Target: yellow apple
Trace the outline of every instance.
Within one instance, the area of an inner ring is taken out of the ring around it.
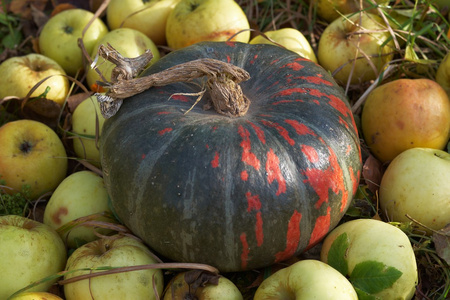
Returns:
[[[444,58],[440,63],[437,70],[435,78],[436,82],[440,84],[445,90],[449,96],[450,98],[450,52],[446,54]]]
[[[201,41],[226,41],[232,36],[242,30],[250,28],[248,20],[242,8],[233,0],[181,0],[175,7],[170,14],[167,21],[166,32],[166,37],[168,46],[174,49],[179,49]],[[243,42],[247,43],[250,38],[250,31],[245,31],[233,37],[233,41]]]
[[[82,37],[83,30],[94,16],[92,12],[81,9],[67,9],[51,17],[42,29],[39,38],[39,46],[41,54],[49,57],[56,61],[66,72],[69,75],[74,76],[78,71],[83,69],[83,56],[81,48],[78,45],[78,39],[82,38],[85,47],[88,53],[91,53],[96,42],[108,32],[108,29],[101,19],[97,18],[90,25],[88,29]]]
[[[32,88],[40,81],[47,77],[52,76],[41,84],[30,96],[35,97],[42,95],[45,91],[47,87],[51,87],[49,91],[46,95],[46,99],[51,100],[61,105],[63,104],[69,91],[69,80],[64,76],[66,74],[62,67],[53,60],[41,54],[32,53],[27,55],[12,57],[4,61],[0,65],[0,87],[0,99],[9,96],[16,96],[20,98],[24,98]]]
[[[357,219],[343,223],[330,232],[323,242],[320,255],[322,261],[330,265],[349,278],[355,289],[360,299],[402,299],[407,300],[412,299],[415,293],[415,287],[418,281],[417,265],[413,248],[407,235],[400,229],[387,223],[373,219]]]
[[[105,119],[101,113],[98,101],[97,101],[95,96],[91,96],[81,102],[75,109],[72,116],[72,130],[75,135],[73,142],[74,151],[79,158],[85,159],[89,162],[98,167],[101,165],[100,160],[100,153],[96,141],[96,134],[100,135]]]
[[[24,292],[7,299],[10,300],[63,300],[62,298],[54,294],[53,294],[46,292]]]
[[[153,41],[157,45],[166,45],[166,36],[165,29],[168,16],[175,6],[180,0],[111,0],[108,6],[106,14],[108,26],[111,30],[123,27],[135,29],[143,33]]]
[[[364,105],[361,116],[362,132],[367,145],[372,153],[382,162],[390,161],[402,152],[410,148],[419,147],[442,149],[447,145],[450,135],[450,101],[444,89],[434,81],[427,79],[398,79],[376,87],[368,96]]]
[[[303,57],[311,60],[317,63],[317,59],[313,49],[308,41],[302,33],[296,29],[292,28],[284,28],[276,30],[263,33],[269,38],[288,49],[299,54],[299,55]],[[274,44],[267,39],[262,35],[258,35],[249,42],[251,44]]]
[[[390,163],[384,174],[380,185],[379,194],[380,208],[390,221],[401,222],[408,222],[412,221],[405,215],[408,215],[431,229],[439,230],[445,227],[450,221],[450,154],[444,151],[427,148],[412,148],[401,153]],[[419,231],[431,234],[431,230],[419,226]]]
[[[0,299],[6,299],[14,293],[36,281],[55,274],[63,270],[66,262],[66,249],[59,235],[52,229],[48,226],[39,222],[23,217],[15,215],[0,216]],[[53,280],[47,280],[38,285],[27,290],[28,292],[47,291],[57,278]]]
[[[271,275],[262,282],[255,293],[254,300],[275,299],[286,299],[307,300],[311,299],[344,300],[357,300],[358,298],[355,290],[346,277],[330,266],[318,260],[309,259],[307,260],[302,260],[278,271]]]
[[[108,195],[102,178],[98,175],[90,171],[80,171],[71,174],[63,180],[55,190],[45,208],[43,222],[55,230],[73,220],[93,214],[105,212],[110,212],[108,205]],[[62,238],[70,248],[76,248],[81,244],[98,239],[95,230],[103,234],[108,231],[96,229],[91,226],[84,226],[82,225],[67,232],[60,232]],[[105,217],[96,219],[99,221],[105,221],[112,222],[114,221]]]
[[[156,61],[161,57],[158,49],[154,43],[143,33],[134,29],[126,28],[120,28],[111,31],[101,38],[93,48],[93,52],[90,54],[93,61],[97,54],[100,45],[107,45],[108,43],[114,47],[123,57],[132,58],[139,56],[144,53],[149,48],[153,54],[153,57],[148,66]],[[101,88],[97,86],[96,81],[101,80],[101,78],[95,70],[88,66],[88,68],[86,80],[91,90],[98,92],[104,92]],[[97,69],[100,71],[107,81],[111,81],[111,72],[116,65],[111,62],[100,59],[97,63]]]
[[[36,121],[22,119],[6,123],[0,129],[0,179],[5,180],[6,184],[12,190],[6,189],[12,193],[20,191],[23,185],[30,185],[30,198],[34,199],[47,192],[54,190],[65,177],[67,172],[68,164],[68,160],[64,146],[58,135],[51,128],[44,124]]]
[[[70,283],[64,285],[64,293],[67,300],[85,300],[96,299],[121,300],[126,299],[141,300],[149,300],[158,299],[155,294],[153,286],[153,281],[155,284],[155,289],[160,296],[163,289],[163,272],[159,269],[147,269],[99,276]],[[131,237],[117,235],[110,238],[104,238],[86,244],[75,250],[67,261],[66,270],[69,271],[85,268],[93,268],[109,266],[112,267],[119,267],[152,264],[157,262],[144,244]],[[66,280],[79,275],[100,272],[95,270],[91,271],[76,271],[72,273],[68,273],[65,277]]]
[[[329,22],[331,22],[343,15],[354,13],[371,8],[370,12],[376,11],[377,4],[380,5],[387,5],[390,1],[382,0],[363,0],[361,8],[361,0],[317,0],[317,15],[322,18]]]
[[[165,289],[163,300],[179,300],[190,299],[207,300],[211,299],[230,300],[242,300],[243,296],[235,284],[230,280],[225,277],[218,275],[219,276],[217,284],[207,283],[196,288],[186,282],[185,277],[189,272],[180,272],[171,280]]]
[[[339,83],[344,85],[348,82],[355,84],[376,79],[386,66],[393,59],[394,47],[394,43],[389,34],[382,18],[376,15],[367,13],[362,13],[340,17],[328,25],[323,32],[319,41],[317,57],[320,65],[330,72],[334,73],[334,77]]]

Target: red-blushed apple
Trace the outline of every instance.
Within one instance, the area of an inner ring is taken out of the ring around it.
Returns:
[[[55,190],[45,208],[43,222],[59,232],[62,238],[70,248],[77,248],[78,245],[98,239],[95,231],[106,234],[105,230],[96,229],[91,226],[82,226],[76,227],[66,232],[60,232],[59,228],[69,222],[79,218],[99,213],[110,212],[108,205],[108,195],[102,177],[91,171],[78,171],[70,175],[63,180]],[[97,221],[113,222],[113,220],[105,217],[98,217]]]
[[[93,48],[91,55],[92,60],[94,60],[97,54],[98,49],[100,45],[107,45],[108,43],[116,49],[123,57],[130,58],[134,58],[143,54],[149,49],[153,53],[153,58],[147,66],[149,66],[160,58],[160,54],[158,49],[151,39],[141,32],[137,30],[129,28],[120,28],[111,31],[101,38]],[[104,92],[104,90],[96,84],[96,81],[101,80],[100,76],[97,71],[88,66],[87,76],[86,79],[89,87],[96,92]],[[101,72],[103,76],[107,81],[111,81],[111,71],[117,66],[111,62],[100,59],[97,63],[97,70]]]
[[[81,9],[67,9],[55,15],[49,19],[42,29],[39,36],[39,47],[41,54],[49,57],[56,61],[66,72],[69,75],[74,76],[78,71],[83,69],[83,56],[81,48],[78,45],[78,39],[82,38],[83,43],[88,53],[91,53],[96,42],[108,32],[108,29],[101,19],[97,18],[90,24],[84,35],[82,34],[84,29],[95,15],[92,12]]]
[[[124,272],[98,276],[65,284],[64,289],[66,300],[83,300],[96,299],[121,300],[126,299],[141,300],[149,300],[158,299],[155,294],[155,289],[160,296],[163,290],[163,272],[159,269],[148,269],[136,271]],[[83,268],[118,267],[142,265],[153,264],[157,262],[146,246],[134,238],[127,236],[117,235],[109,238],[105,238],[90,242],[76,249],[72,254],[67,261],[66,270],[69,271],[78,270],[67,274],[64,278],[69,279],[79,275],[100,272],[99,270],[79,270]]]
[[[112,30],[123,27],[135,29],[147,35],[156,45],[166,45],[166,35],[165,30],[168,16],[175,6],[181,0],[111,0],[107,9],[107,22],[110,29]]]
[[[23,99],[33,87],[40,81],[50,76],[52,76],[46,80],[32,93],[30,97],[36,97],[44,94],[47,87],[51,88],[45,96],[45,98],[53,101],[61,105],[63,104],[69,91],[69,80],[65,77],[66,73],[60,65],[53,60],[41,54],[32,53],[27,55],[12,57],[4,61],[0,65],[0,87],[0,99],[9,96],[16,96]]]
[[[317,57],[318,56],[319,64],[327,70],[333,73],[334,77],[338,83],[345,85],[349,82],[355,84],[376,79],[392,59],[395,50],[393,41],[382,18],[376,15],[368,13],[357,14],[340,17],[328,25],[323,32],[319,40]]]
[[[163,300],[179,300],[190,299],[207,300],[211,299],[232,300],[242,300],[243,296],[237,287],[232,281],[225,277],[220,275],[212,275],[214,278],[208,277],[206,279],[201,275],[197,278],[195,278],[201,282],[194,281],[190,284],[186,281],[190,281],[189,273],[198,271],[186,271],[178,273],[175,277],[174,276],[165,288]],[[213,284],[212,280],[216,281]]]
[[[355,290],[346,277],[330,266],[323,262],[318,260],[309,259],[299,261],[274,273],[264,280],[255,292],[254,300],[275,299],[290,299],[303,300],[316,299],[339,300],[357,300],[358,298]]]
[[[23,217],[15,215],[0,216],[0,299],[6,299],[16,292],[34,282],[55,274],[63,270],[66,263],[66,249],[59,235],[52,229],[48,226],[39,222]],[[47,291],[57,278],[53,280],[45,280],[40,284],[29,289],[28,292]]]
[[[313,49],[308,41],[302,33],[296,29],[292,28],[283,28],[278,30],[268,31],[264,33],[264,34],[275,42],[294,52],[298,53],[302,57],[309,59],[317,63],[317,59]],[[249,42],[251,44],[274,44],[262,35],[258,35]]]
[[[444,89],[434,81],[427,79],[397,79],[379,86],[370,92],[363,107],[361,118],[362,132],[366,143],[372,153],[382,162],[390,161],[403,151],[416,147],[434,148],[442,150],[448,143],[450,136],[450,101]]]
[[[105,119],[100,111],[99,103],[94,96],[91,96],[81,102],[75,109],[72,116],[72,131],[75,135],[73,142],[74,151],[79,158],[84,159],[96,166],[99,167],[101,166],[99,149],[97,144]]]
[[[66,176],[68,165],[68,160],[64,146],[58,135],[48,126],[40,122],[31,120],[21,119],[4,124],[0,129],[0,179],[4,180],[6,184],[10,189],[4,189],[10,193],[15,193],[20,191],[24,185],[29,185],[30,189],[30,198],[35,199],[43,194],[54,190]]]
[[[329,22],[331,22],[343,15],[345,15],[358,12],[363,10],[368,11],[373,13],[376,12],[377,4],[382,6],[387,5],[390,1],[382,0],[363,0],[362,2],[359,0],[318,0],[314,2],[317,3],[317,15],[322,18]]]
[[[9,300],[62,300],[64,299],[54,294],[46,292],[24,292],[19,294],[18,294],[8,299]]]
[[[321,260],[334,268],[347,277],[354,287],[360,299],[401,299],[408,300],[413,298],[418,278],[417,266],[414,251],[407,235],[399,228],[385,222],[373,219],[357,219],[343,223],[331,231],[323,242],[320,255]]]
[[[450,221],[450,154],[444,151],[427,148],[413,148],[405,151],[400,154],[391,162],[383,175],[379,191],[379,201],[382,212],[385,213],[388,219],[395,222],[411,222],[407,215],[429,228],[424,228],[418,224],[418,232],[432,233],[430,229],[439,230],[445,227]]]
[[[233,0],[181,0],[175,7],[169,15],[166,27],[166,37],[168,46],[174,49],[179,49],[201,41],[226,41],[234,35],[242,30],[250,29],[250,26],[247,17],[241,7]],[[235,41],[247,43],[250,38],[250,31],[243,31],[231,39]]]

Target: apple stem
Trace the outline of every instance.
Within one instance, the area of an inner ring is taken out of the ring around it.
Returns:
[[[111,82],[100,81],[96,83],[109,89],[106,95],[96,94],[102,113],[105,118],[109,118],[117,112],[121,104],[123,99],[133,96],[155,86],[163,86],[178,82],[191,82],[195,79],[206,77],[202,91],[194,94],[200,96],[193,106],[195,106],[201,98],[207,89],[210,95],[210,103],[207,107],[211,106],[220,114],[232,117],[237,117],[245,115],[250,105],[250,101],[243,93],[239,83],[247,80],[251,77],[248,72],[234,65],[214,59],[204,58],[186,62],[172,67],[157,73],[146,76],[135,78],[140,71],[145,67],[149,55],[147,52],[140,56],[133,59],[123,58],[114,48],[109,45],[106,51],[102,50],[102,44],[99,49],[99,55],[117,65],[112,73]],[[138,67],[134,66],[135,61],[143,61]]]

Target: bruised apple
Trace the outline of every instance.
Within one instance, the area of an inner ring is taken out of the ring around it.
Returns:
[[[179,300],[190,299],[207,300],[211,299],[230,300],[242,300],[243,298],[241,293],[234,283],[225,277],[218,275],[211,275],[211,277],[203,277],[201,272],[195,271],[187,271],[178,273],[168,284],[165,290],[163,300]],[[216,282],[211,282],[213,280]]]
[[[241,7],[233,0],[181,0],[171,12],[168,18],[166,28],[166,37],[168,46],[174,49],[179,49],[201,41],[226,41],[241,30],[249,29],[250,27],[247,17]],[[236,35],[232,40],[246,43],[250,40],[250,31],[245,31]]]
[[[317,59],[313,49],[308,41],[302,33],[296,29],[292,28],[283,28],[278,30],[268,31],[263,33],[269,38],[275,42],[283,46],[287,49],[297,53],[301,56],[305,58],[309,59],[317,63]],[[251,44],[274,44],[262,35],[258,35],[249,42]]]
[[[335,79],[341,84],[355,84],[376,79],[379,75],[393,58],[394,48],[394,43],[382,18],[377,15],[366,13],[360,13],[337,18],[326,27],[320,38],[318,46],[318,56],[319,64],[327,70],[333,73]]]
[[[343,223],[330,232],[323,242],[320,255],[322,261],[328,264],[347,277],[354,287],[360,299],[399,299],[408,300],[413,298],[418,278],[417,266],[413,248],[407,235],[400,229],[387,223],[373,219],[357,219]]]
[[[439,230],[445,227],[450,221],[450,154],[444,151],[427,148],[412,148],[401,153],[391,162],[383,175],[379,191],[379,201],[381,209],[386,215],[389,220],[397,222],[408,222],[411,220],[405,215],[408,215],[429,228],[418,225],[420,232],[432,233],[430,229]]]
[[[108,205],[108,195],[102,177],[90,171],[80,171],[71,174],[62,181],[55,190],[46,206],[44,213],[44,223],[59,231],[60,235],[70,248],[77,248],[78,245],[98,239],[95,230],[99,231],[100,233],[105,234],[104,230],[95,229],[91,226],[87,226],[81,225],[70,230],[65,231],[61,231],[60,227],[76,219],[89,216],[97,213],[110,212]],[[104,217],[95,219],[101,221],[113,222],[113,220]]]
[[[427,79],[397,79],[377,87],[369,94],[363,108],[361,117],[362,131],[367,145],[372,153],[383,162],[390,161],[403,151],[416,147],[434,148],[442,150],[448,143],[450,136],[450,101],[444,89],[434,81]]]
[[[357,300],[358,298],[355,290],[346,277],[330,266],[318,260],[302,260],[282,269],[271,275],[262,282],[255,293],[254,300],[283,299],[309,300],[310,299],[347,300]]]

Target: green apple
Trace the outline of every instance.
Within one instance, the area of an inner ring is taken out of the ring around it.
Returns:
[[[79,158],[85,159],[90,163],[98,167],[100,166],[100,152],[96,141],[99,138],[105,119],[101,113],[98,101],[96,100],[95,96],[91,96],[81,102],[75,109],[72,116],[72,131],[75,135],[73,142],[74,151]],[[97,133],[99,136],[95,137]]]
[[[90,171],[80,171],[71,174],[63,180],[55,190],[45,208],[43,222],[56,230],[73,220],[98,213],[106,212],[110,212],[108,205],[108,195],[102,178],[98,175]],[[60,231],[61,236],[70,248],[77,248],[78,245],[98,239],[95,231],[105,234],[105,230],[96,229],[91,226],[85,226],[81,225],[68,231]],[[113,220],[103,217],[95,220],[102,221],[113,222]]]
[[[22,119],[20,120],[9,122],[0,127],[0,179],[4,180],[7,186],[11,188],[5,190],[11,193],[15,193],[21,191],[23,185],[30,185],[30,198],[35,199],[43,194],[54,190],[66,176],[68,165],[68,160],[64,146],[57,134],[49,127],[43,123],[31,120]]]
[[[249,29],[250,27],[247,17],[241,7],[233,0],[181,0],[175,7],[168,17],[166,28],[166,37],[168,46],[174,49],[179,49],[201,41],[226,41],[232,36],[242,30]],[[232,40],[246,43],[250,40],[250,31],[244,31],[235,36]]]
[[[395,50],[394,43],[389,34],[382,18],[376,15],[367,13],[339,17],[327,26],[320,37],[317,56],[318,56],[319,64],[327,70],[334,73],[334,77],[339,83],[344,85],[348,83],[355,84],[376,79],[379,75],[393,58],[393,54]]]
[[[225,277],[218,275],[218,279],[217,284],[200,282],[193,281],[193,284],[188,284],[186,280],[186,276],[189,277],[189,271],[185,271],[177,274],[169,283],[165,289],[163,300],[181,300],[188,299],[207,300],[211,299],[230,300],[242,300],[243,296],[237,287],[232,281]],[[197,288],[193,286],[200,284]],[[203,279],[201,275],[199,279]]]
[[[299,261],[274,273],[264,280],[258,288],[254,296],[254,300],[272,299],[288,299],[305,300],[314,299],[357,300],[358,298],[355,290],[346,277],[330,266],[325,263],[318,260],[309,259]]]
[[[46,292],[24,292],[7,299],[10,300],[63,300],[62,298],[54,294]]]
[[[72,76],[84,68],[83,61],[83,54],[81,49],[78,45],[78,39],[81,38],[88,53],[91,53],[96,42],[108,32],[108,29],[101,19],[97,18],[90,24],[83,37],[82,32],[94,16],[92,12],[81,9],[67,9],[51,17],[42,29],[39,38],[39,46],[41,54],[53,59],[65,70],[67,74]]]
[[[379,86],[370,92],[365,102],[361,116],[361,124],[363,136],[370,151],[382,162],[388,162],[407,149],[418,147],[444,149],[450,139],[450,101],[444,89],[437,83],[429,79],[397,79]]]
[[[168,16],[175,6],[180,0],[111,0],[108,6],[106,14],[108,25],[111,30],[123,27],[135,29],[143,33],[151,39],[157,45],[166,45],[166,36],[165,29]]]
[[[449,96],[450,98],[450,51],[449,54],[448,52],[440,63],[436,72],[435,80],[438,83],[443,87]]]
[[[386,5],[390,2],[386,0],[362,0],[364,1],[356,0],[317,0],[317,15],[322,18],[329,22],[331,22],[343,15],[354,13],[364,10],[370,9],[369,12],[376,12],[377,5]]]
[[[418,278],[417,266],[414,251],[407,235],[400,229],[387,223],[373,219],[355,219],[341,224],[328,234],[323,243],[320,255],[322,261],[330,265],[349,278],[355,289],[360,299],[401,299],[408,300],[413,298]]]
[[[39,222],[23,217],[15,215],[0,216],[0,299],[6,299],[14,293],[36,281],[40,280],[63,270],[66,262],[66,249],[63,242],[57,233],[48,226]],[[28,292],[47,291],[50,287],[57,279],[43,281],[43,283],[29,289]]]
[[[148,66],[156,61],[161,57],[158,49],[151,39],[141,32],[130,28],[120,28],[111,31],[101,38],[93,48],[91,55],[92,61],[96,56],[100,45],[107,45],[108,43],[112,46],[124,57],[129,58],[133,58],[144,54],[147,49],[151,50],[153,57]],[[95,83],[101,79],[99,75],[95,70],[88,66],[87,76],[86,79],[89,86],[94,92],[104,92],[104,90]],[[100,59],[97,64],[97,69],[100,71],[107,81],[111,81],[111,72],[116,65],[108,61],[104,61]]]
[[[64,284],[64,293],[67,300],[83,300],[96,299],[121,300],[125,299],[142,300],[160,299],[155,296],[155,290],[161,295],[163,288],[163,272],[159,269],[147,269],[99,276]],[[144,244],[129,236],[116,235],[109,238],[105,238],[90,242],[76,249],[72,254],[67,261],[66,268],[67,271],[78,270],[84,268],[95,268],[108,266],[113,267],[119,267],[152,264],[157,262]],[[67,279],[80,275],[99,272],[98,270],[88,271],[69,272],[64,278]],[[155,284],[155,289],[153,287],[153,281]]]
[[[450,154],[444,151],[427,148],[412,148],[401,153],[391,162],[383,175],[379,191],[379,201],[381,209],[386,215],[389,220],[397,222],[408,222],[412,221],[405,215],[408,215],[431,229],[439,230],[445,227],[450,221]],[[419,231],[431,234],[430,230],[419,226]]]
[[[33,87],[40,81],[50,76],[52,76],[45,80],[30,96],[35,97],[42,95],[48,86],[50,89],[46,95],[46,99],[52,100],[60,105],[63,104],[69,91],[69,80],[65,77],[66,73],[60,65],[53,60],[41,54],[32,53],[27,55],[12,57],[4,61],[0,65],[0,74],[3,74],[0,78],[0,99],[9,96],[16,96],[23,99]]]
[[[284,28],[276,30],[263,33],[269,38],[288,49],[297,53],[301,56],[311,60],[317,63],[317,59],[313,49],[308,41],[302,33],[296,29],[292,28]],[[270,40],[266,39],[263,35],[258,35],[249,42],[251,44],[273,44]]]

